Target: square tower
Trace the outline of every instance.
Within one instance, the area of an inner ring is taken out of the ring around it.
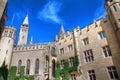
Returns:
[[[28,13],[27,16],[26,16],[24,21],[22,25],[21,26],[20,32],[19,35],[18,45],[25,45],[27,42],[28,32],[29,28],[28,19]]]

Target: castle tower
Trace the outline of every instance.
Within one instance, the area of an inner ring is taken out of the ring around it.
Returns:
[[[3,63],[5,60],[5,64],[8,65],[8,69],[10,67],[12,54],[14,42],[15,37],[16,33],[16,29],[10,26],[6,26],[2,34],[2,36],[0,42],[0,65],[1,67]]]
[[[120,64],[119,60],[120,62],[120,0],[106,0],[106,4],[105,5],[108,15],[107,18],[108,16],[109,24],[112,25],[107,27],[110,27],[114,30],[113,31],[115,34],[116,39],[114,39],[115,41],[108,44],[111,44],[112,57],[114,65],[116,68],[118,72],[119,77],[120,75],[120,67],[119,62]],[[110,39],[109,41],[111,41]]]
[[[106,5],[105,5],[108,15],[109,18],[112,24],[113,28],[115,31],[115,33],[118,39],[119,44],[120,46],[120,35],[119,37],[120,31],[120,0],[106,0]]]
[[[19,37],[18,45],[25,45],[27,42],[28,33],[29,27],[28,18],[28,14],[27,14],[24,20],[22,25],[21,26]]]

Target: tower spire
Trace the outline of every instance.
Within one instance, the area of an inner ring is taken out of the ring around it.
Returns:
[[[28,21],[28,12],[23,22],[23,24],[29,24]]]
[[[64,34],[65,32],[63,24],[61,26],[60,34]]]

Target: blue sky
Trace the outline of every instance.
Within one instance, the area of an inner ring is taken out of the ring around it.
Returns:
[[[69,30],[73,31],[73,30],[76,26],[80,26],[80,28],[84,28],[83,27],[88,25],[93,22],[93,21],[105,16],[106,12],[104,6],[105,0],[8,0],[8,13],[7,11],[8,16],[8,20],[6,23],[7,26],[14,26],[17,30],[16,42],[17,42],[19,34],[20,29],[20,25],[21,25],[27,13],[28,13],[30,29],[29,28],[28,41],[28,45],[30,41],[31,36],[32,38],[33,36],[33,43],[50,42],[48,41],[53,42],[55,39],[55,35],[58,34],[59,34],[61,25],[62,24],[64,25],[65,31]],[[14,15],[14,19],[13,17]]]

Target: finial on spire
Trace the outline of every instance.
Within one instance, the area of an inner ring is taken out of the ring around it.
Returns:
[[[60,34],[64,34],[65,32],[63,24],[62,23],[61,28]]]
[[[28,12],[23,22],[23,24],[29,24],[28,21]]]
[[[31,37],[30,44],[34,43],[33,42],[33,37]]]

